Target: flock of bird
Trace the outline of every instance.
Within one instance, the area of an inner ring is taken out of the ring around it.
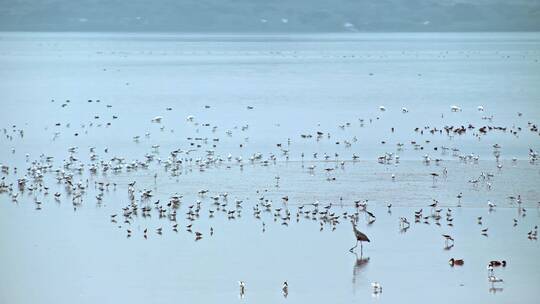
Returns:
[[[360,256],[363,256],[363,242],[375,242],[358,228],[359,223],[374,224],[377,218],[368,199],[339,196],[339,202],[292,202],[287,195],[282,195],[278,202],[269,195],[271,188],[279,188],[281,176],[274,176],[274,184],[265,189],[254,189],[256,197],[247,199],[231,198],[227,192],[212,191],[204,187],[196,193],[170,193],[167,199],[156,198],[160,175],[176,177],[194,172],[204,172],[237,166],[241,169],[247,165],[273,166],[282,161],[288,161],[296,154],[301,164],[308,163],[307,169],[312,175],[319,166],[325,166],[322,171],[327,182],[337,181],[334,171],[350,162],[360,161],[360,157],[354,152],[347,158],[339,153],[324,153],[301,151],[293,152],[294,139],[321,141],[325,139],[333,140],[331,134],[322,130],[291,135],[281,143],[275,143],[278,152],[253,153],[246,160],[240,155],[218,153],[222,140],[218,134],[219,127],[197,121],[194,115],[188,115],[185,122],[192,125],[197,129],[194,136],[189,136],[185,147],[172,150],[163,159],[159,143],[153,144],[150,150],[145,152],[143,158],[130,161],[120,156],[110,156],[113,151],[107,147],[99,148],[93,146],[87,147],[88,155],[82,155],[84,148],[75,146],[66,147],[67,157],[60,161],[51,155],[47,155],[45,146],[37,158],[31,158],[29,152],[25,150],[25,169],[6,163],[1,165],[0,195],[6,194],[13,203],[31,201],[39,211],[49,202],[49,194],[56,203],[69,202],[75,211],[90,203],[102,204],[110,191],[126,191],[127,201],[118,207],[118,212],[108,215],[108,220],[129,238],[137,236],[147,239],[154,235],[159,236],[168,232],[178,233],[183,230],[193,236],[195,241],[214,236],[214,226],[202,227],[196,224],[201,217],[235,220],[241,218],[245,206],[250,209],[253,217],[260,222],[261,231],[266,232],[268,222],[288,226],[291,222],[304,220],[318,222],[319,231],[327,230],[334,231],[342,222],[351,222],[356,243],[351,252],[360,244]],[[425,133],[451,138],[471,134],[476,139],[495,131],[516,136],[526,130],[538,134],[538,124],[528,121],[525,127],[492,125],[494,116],[481,117],[488,123],[479,127],[472,124],[418,127],[411,131],[411,137],[417,138]],[[453,227],[453,209],[461,208],[464,195],[461,191],[454,202],[446,202],[444,209],[438,200],[434,199],[411,215],[412,222],[404,215],[399,217],[400,232],[405,232],[411,227],[411,223]],[[432,163],[439,164],[446,160],[426,153],[431,140],[420,141],[412,138],[410,147],[419,153],[419,161],[428,165]],[[479,156],[474,154],[462,154],[457,147],[437,146],[431,148],[434,153],[452,151],[452,155],[458,162],[471,163],[479,162]],[[394,150],[383,154],[373,161],[383,164],[397,165],[400,161],[399,153],[406,147],[405,143],[397,142]],[[22,141],[29,130],[14,125],[3,128],[4,140],[8,142]],[[478,176],[467,181],[471,186],[491,188],[494,174],[490,172],[481,172]],[[112,122],[100,122],[100,115],[94,115],[94,121],[80,125],[80,131],[73,132],[73,136],[83,136],[92,127],[111,126]],[[506,267],[506,261],[490,261],[488,267],[488,281],[493,285],[504,281],[494,275],[494,267]],[[60,129],[62,125],[69,131],[70,123],[57,122],[52,126],[47,126],[46,132],[52,131],[52,140],[68,135]],[[507,197],[515,205],[520,216],[525,216],[527,211],[520,194],[512,194]],[[136,222],[150,217],[159,219],[162,224],[156,227],[147,227],[135,230]],[[435,188],[441,177],[445,179],[449,171],[444,167],[428,174]],[[492,147],[497,171],[502,169],[501,146],[496,144]],[[226,138],[248,130],[250,126],[244,125],[222,133]],[[454,246],[454,236],[443,233],[444,249],[449,250]],[[360,140],[355,136],[348,139],[336,140],[336,145],[352,146]],[[531,148],[526,152],[530,163],[535,165],[538,160],[538,152]],[[487,237],[490,229],[483,226],[483,216],[477,218],[480,234]],[[197,135],[199,128],[210,128],[215,137],[211,138]],[[153,184],[146,179],[139,180],[131,175],[142,170],[153,180]],[[464,259],[452,257],[448,262],[452,267],[464,265]],[[156,116],[148,120],[153,124],[164,125],[164,116]],[[372,285],[374,295],[382,293],[382,285],[375,281]],[[358,119],[361,127],[380,119],[376,117],[369,119]],[[150,132],[143,137],[134,134],[133,139],[135,145],[145,138],[151,138]],[[526,236],[531,240],[537,240],[537,225]],[[486,203],[486,209],[493,212],[498,206],[489,199]],[[241,298],[246,294],[246,282],[239,281]],[[289,286],[286,280],[282,287],[282,295],[287,298]],[[109,173],[121,175],[124,179],[104,178]],[[352,123],[345,123],[337,126],[341,129],[350,128]],[[451,112],[461,112],[461,107],[451,106]],[[66,100],[60,107],[66,108],[72,101]],[[387,203],[387,210],[391,214],[393,204]],[[50,194],[51,189],[58,189],[58,184],[63,189]],[[405,116],[410,110],[402,107],[401,111]],[[380,106],[378,111],[387,112],[386,107]],[[122,116],[114,114],[112,120],[118,120]],[[88,100],[88,103],[100,103],[100,100]],[[195,201],[186,201],[186,197],[195,197]],[[396,180],[396,175],[392,174],[390,183]],[[254,110],[254,106],[247,106],[246,111]],[[16,153],[19,148],[13,147],[10,152]],[[513,218],[513,224],[517,225],[519,219]],[[485,107],[481,106],[477,110],[482,113]],[[389,144],[385,141],[381,141],[382,147]],[[172,111],[173,107],[167,107],[165,111]],[[166,126],[160,126],[162,132]]]

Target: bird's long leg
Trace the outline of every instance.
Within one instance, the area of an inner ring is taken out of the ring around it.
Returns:
[[[363,248],[362,241],[360,241],[361,249],[361,259],[363,255]]]
[[[358,245],[358,241],[357,239],[356,245],[349,250],[350,252],[354,252],[353,251]]]

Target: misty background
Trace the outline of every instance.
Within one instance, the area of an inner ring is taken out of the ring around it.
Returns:
[[[293,1],[285,0],[76,0],[0,0],[0,31],[162,31],[185,32],[336,32],[359,31],[540,31],[540,0],[515,0],[511,1],[495,0],[297,0]]]

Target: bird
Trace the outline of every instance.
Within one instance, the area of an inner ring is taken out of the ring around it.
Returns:
[[[245,293],[245,283],[246,282],[242,281],[237,282],[239,283],[240,291],[240,297],[243,297]]]
[[[449,263],[452,267],[456,265],[457,266],[462,266],[464,264],[464,260],[462,259],[457,259],[451,258],[449,261]]]
[[[380,283],[376,282],[372,282],[371,285],[373,289],[373,293],[375,294],[382,293],[382,285]]]
[[[458,200],[458,207],[461,207],[461,199],[463,196],[461,191],[457,196]]]
[[[406,231],[409,227],[410,229],[410,224],[407,219],[408,218],[402,217],[400,217],[400,228],[404,231]]]
[[[500,261],[496,260],[493,260],[489,262],[489,266],[494,267],[500,267],[498,266],[506,267],[506,261],[504,260]]]
[[[492,275],[488,277],[488,281],[492,283],[503,282],[503,279],[499,278],[495,277],[497,276]]]
[[[286,298],[288,295],[288,282],[286,281],[284,281],[282,288],[283,296]]]
[[[486,229],[482,229],[481,232],[482,235],[487,236],[488,230],[488,228],[484,228]]]
[[[437,177],[440,175],[437,173],[430,173],[431,177],[432,175],[433,180],[433,184],[435,184],[436,178]]]
[[[349,250],[351,252],[358,246],[358,242],[360,242],[361,248],[361,257],[362,255],[362,250],[363,248],[362,243],[363,241],[370,242],[370,239],[363,233],[357,229],[355,224],[354,221],[351,221],[351,222],[356,239],[356,245]]]
[[[446,234],[442,234],[442,235],[445,239],[445,243],[447,248],[449,247],[448,245],[448,241],[452,241],[452,245],[454,244],[454,240],[451,236]]]

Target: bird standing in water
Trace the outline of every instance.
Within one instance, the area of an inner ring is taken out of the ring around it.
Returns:
[[[286,280],[283,284],[282,288],[283,296],[286,298],[288,295],[288,283]]]
[[[242,299],[245,293],[245,285],[244,281],[239,281],[240,292],[240,296]]]
[[[355,224],[354,221],[351,221],[352,227],[353,227],[353,231],[356,237],[356,245],[349,250],[351,252],[358,246],[358,242],[360,242],[361,248],[361,257],[362,255],[362,243],[363,241],[370,242],[369,238],[363,233],[357,229]]]

